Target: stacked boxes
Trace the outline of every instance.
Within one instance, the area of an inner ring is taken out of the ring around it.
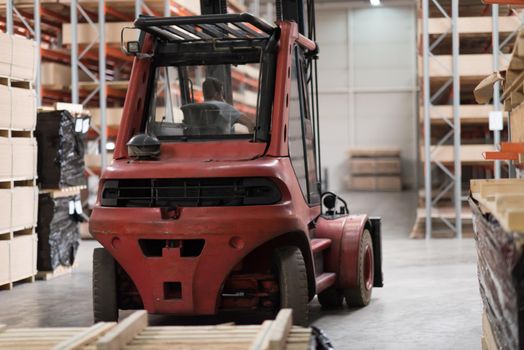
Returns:
[[[400,150],[396,149],[390,149],[356,148],[349,150],[349,176],[346,180],[348,190],[377,191],[402,191]]]
[[[38,153],[38,174],[41,191],[39,199],[38,228],[38,273],[37,278],[47,279],[49,275],[56,271],[73,266],[79,242],[78,222],[82,213],[82,206],[80,200],[80,190],[85,188],[84,165],[84,149],[83,130],[84,118],[75,118],[67,110],[39,111],[37,119],[36,135],[40,149]]]
[[[0,95],[0,202],[2,206],[0,213],[0,289],[11,288],[14,282],[23,281],[33,281],[36,270],[36,253],[37,241],[35,230],[37,216],[38,192],[36,185],[37,144],[33,134],[36,123],[36,96],[33,86],[36,65],[35,42],[21,37],[0,33]]]

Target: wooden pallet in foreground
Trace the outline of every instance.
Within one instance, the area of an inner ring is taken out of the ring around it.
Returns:
[[[242,349],[251,350],[309,350],[312,339],[311,328],[292,326],[292,309],[282,309],[274,320],[265,322],[261,325],[242,325],[226,324],[211,326],[148,326],[148,319],[146,311],[142,310],[135,312],[119,323],[98,323],[88,328],[44,328],[10,329],[4,325],[0,325],[0,349],[20,349],[37,350],[41,349],[70,350],[74,349],[85,350],[150,349],[177,349],[192,350],[200,349],[223,350],[238,350]]]
[[[470,183],[471,196],[478,202],[483,212],[491,213],[498,221],[505,231],[510,232],[517,232],[524,233],[524,179],[491,179],[489,180],[471,180]]]

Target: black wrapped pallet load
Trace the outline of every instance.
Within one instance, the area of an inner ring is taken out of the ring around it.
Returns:
[[[469,202],[472,209],[478,258],[478,276],[481,296],[497,348],[502,350],[519,349],[524,349],[524,260],[523,239],[519,234],[505,231],[491,213],[484,213],[475,199],[470,197]]]
[[[62,110],[60,111],[49,111],[39,112],[37,118],[37,123],[35,132],[38,144],[38,178],[41,189],[54,189],[68,187],[85,185],[84,168],[84,145],[82,134],[74,130],[77,121],[68,111]]]
[[[78,247],[80,237],[78,227],[78,206],[80,199],[79,195],[57,198],[53,198],[48,194],[40,194],[39,199],[39,207],[37,231],[38,235],[37,267],[39,271],[52,271],[61,266],[72,266],[74,262]]]

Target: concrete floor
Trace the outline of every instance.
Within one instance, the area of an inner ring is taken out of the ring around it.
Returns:
[[[323,311],[315,299],[311,305],[311,316],[315,325],[323,329],[332,340],[337,349],[479,349],[481,330],[481,304],[476,276],[476,255],[473,239],[455,240],[411,240],[407,238],[414,220],[416,194],[411,192],[399,193],[356,193],[346,194],[351,212],[365,212],[383,217],[383,248],[385,288],[374,290],[371,303],[367,308],[352,310]],[[97,242],[83,241],[78,256],[79,267],[72,274],[49,281],[17,285],[12,291],[0,291],[0,322],[13,327],[52,326],[87,326],[92,323],[91,302],[91,253]],[[169,323],[170,319],[153,318],[153,322],[161,324]]]

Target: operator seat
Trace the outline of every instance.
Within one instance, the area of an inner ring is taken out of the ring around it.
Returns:
[[[226,119],[222,116],[220,108],[216,104],[205,102],[200,103],[193,103],[187,104],[181,107],[184,117],[184,125],[186,126],[185,135],[223,135],[231,133],[230,126]]]

